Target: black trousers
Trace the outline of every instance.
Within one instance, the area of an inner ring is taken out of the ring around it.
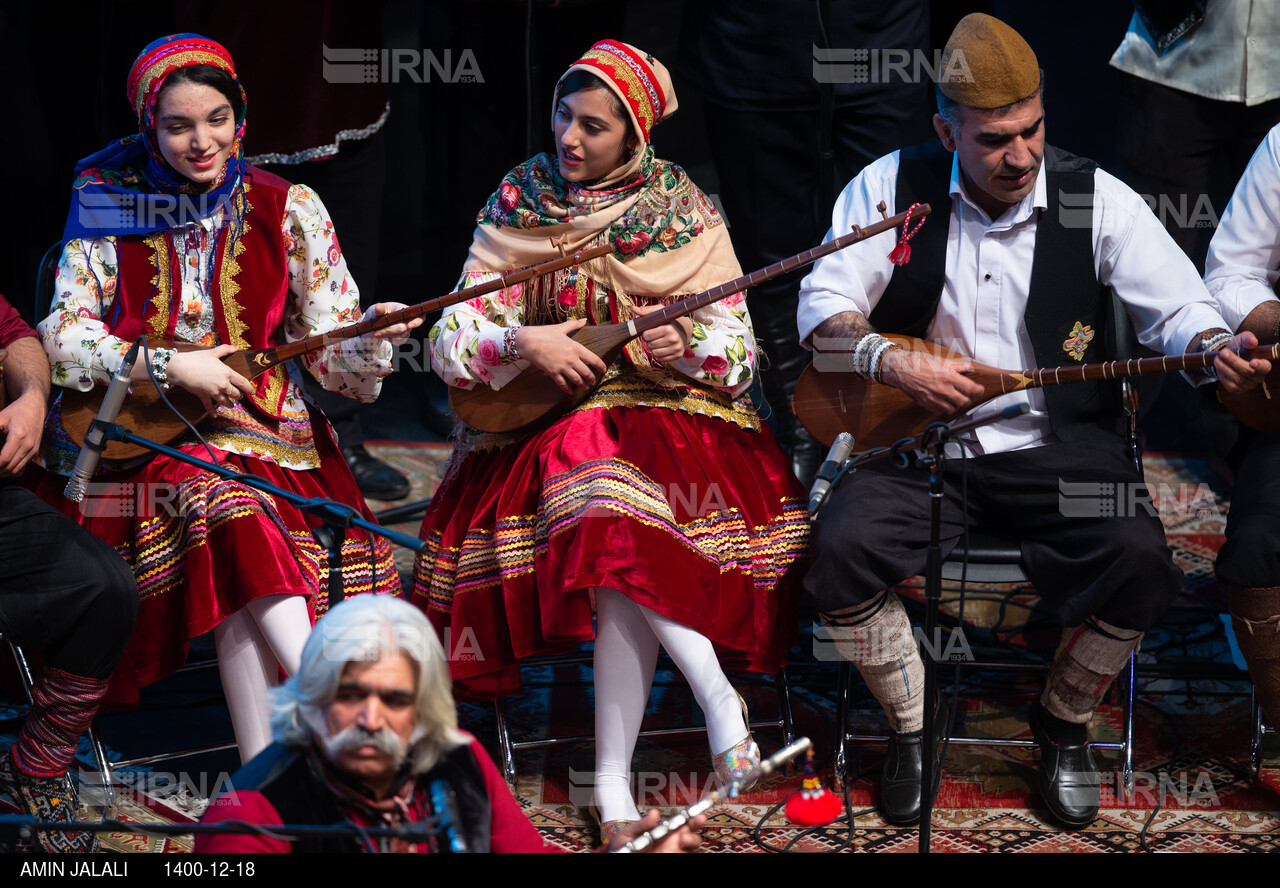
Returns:
[[[0,628],[6,637],[24,647],[37,649],[47,665],[84,678],[107,679],[115,668],[132,634],[138,606],[138,590],[130,568],[114,549],[23,488],[11,484],[0,486]]]
[[[968,512],[974,521],[1021,540],[1024,567],[1047,609],[1064,626],[1076,626],[1092,615],[1121,628],[1144,632],[1154,624],[1181,591],[1183,577],[1173,563],[1159,518],[1145,506],[1145,489],[1119,438],[1114,443],[1062,443],[947,462],[941,538],[944,558],[958,542],[963,529],[964,507],[961,497],[961,473],[967,468]],[[811,531],[810,566],[804,585],[820,613],[864,603],[883,590],[925,571],[929,534],[929,472],[915,464],[904,470],[880,461],[857,470],[832,491]]]
[[[1242,426],[1241,436],[1231,456],[1236,478],[1226,529],[1226,542],[1219,553],[1215,572],[1223,580],[1248,588],[1267,588],[1280,586],[1280,435],[1266,435]]]

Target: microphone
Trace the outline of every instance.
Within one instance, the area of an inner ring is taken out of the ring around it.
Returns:
[[[828,453],[826,460],[820,468],[810,493],[808,508],[809,517],[813,517],[820,507],[841,467],[850,454],[855,443],[852,434],[843,431],[836,438]]]
[[[460,821],[458,814],[456,794],[452,787],[444,780],[438,778],[430,784],[429,790],[434,811],[439,821],[440,830],[444,835],[446,841],[441,851],[457,853],[465,853],[469,851],[465,838],[459,833],[457,825]]]
[[[72,475],[64,490],[64,495],[70,500],[77,503],[83,500],[88,482],[95,472],[106,444],[104,426],[114,421],[131,385],[130,375],[136,361],[140,343],[136,341],[129,350],[109,386],[99,411],[88,432],[74,467]]]

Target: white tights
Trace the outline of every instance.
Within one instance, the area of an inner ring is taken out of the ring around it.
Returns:
[[[595,798],[601,821],[640,819],[630,788],[631,761],[655,671],[659,646],[665,649],[688,682],[706,720],[711,752],[722,753],[744,739],[748,733],[737,694],[723,673],[710,641],[694,630],[647,609],[613,589],[595,589],[597,627],[594,655],[596,760]]]
[[[291,676],[299,668],[302,649],[311,630],[306,598],[301,596],[280,594],[256,599],[220,623],[214,631],[219,670],[242,762],[247,762],[270,744],[271,736],[267,690],[277,685],[280,667]]]

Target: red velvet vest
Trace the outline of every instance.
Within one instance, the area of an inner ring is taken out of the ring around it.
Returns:
[[[242,349],[266,348],[282,343],[282,322],[288,301],[287,245],[281,231],[290,183],[272,174],[250,166],[242,187],[233,194],[231,219],[218,230],[209,290],[215,311],[215,328],[221,342]],[[104,319],[114,335],[129,341],[145,334],[150,339],[172,340],[181,309],[181,259],[174,247],[172,230],[164,230],[147,235],[117,238],[118,288],[110,316]],[[280,366],[254,379],[256,390],[251,402],[270,418],[283,419],[281,409],[287,390],[287,375]]]

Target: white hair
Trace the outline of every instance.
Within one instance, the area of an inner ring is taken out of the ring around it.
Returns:
[[[290,746],[309,746],[313,736],[327,736],[325,712],[334,699],[344,671],[351,662],[372,663],[399,654],[416,666],[415,739],[408,751],[414,774],[428,772],[447,750],[468,742],[459,731],[446,659],[439,638],[421,611],[403,600],[386,595],[362,594],[340,602],[317,623],[304,647],[298,673],[272,692],[272,731],[276,740]]]

